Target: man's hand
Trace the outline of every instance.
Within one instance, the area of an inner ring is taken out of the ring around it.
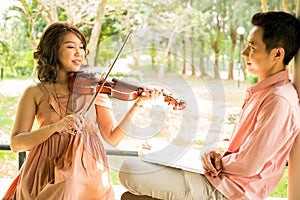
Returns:
[[[217,151],[209,151],[209,152],[204,154],[201,158],[203,164],[203,168],[207,171],[212,173],[216,175],[217,175],[220,170],[222,169],[222,165],[221,154],[216,152]]]

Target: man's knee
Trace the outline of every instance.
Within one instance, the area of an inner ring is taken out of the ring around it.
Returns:
[[[129,172],[130,166],[129,167],[130,163],[129,160],[125,160],[122,164],[120,169],[119,172],[119,179],[120,183],[124,186],[127,186],[128,179],[130,179],[130,177],[131,173]]]
[[[143,169],[140,166],[140,161],[134,158],[130,158],[123,161],[123,162],[120,168],[119,173],[119,177],[120,183],[124,186],[128,188],[128,184],[135,185],[136,182],[138,185],[138,182],[142,181],[142,177],[144,173]]]

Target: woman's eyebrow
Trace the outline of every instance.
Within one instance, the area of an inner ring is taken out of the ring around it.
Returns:
[[[63,42],[63,44],[72,43],[76,43],[73,41],[67,41]]]
[[[69,40],[68,41],[64,41],[63,44],[70,44],[68,43],[74,44],[78,44],[82,45],[83,43],[82,42],[76,43],[75,41]]]

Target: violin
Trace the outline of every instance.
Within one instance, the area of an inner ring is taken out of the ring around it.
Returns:
[[[102,77],[97,76],[97,73],[93,73],[82,71],[77,72],[70,72],[68,75],[68,84],[69,90],[75,93],[83,94],[84,95],[100,93],[106,94],[113,98],[125,101],[130,101],[135,100],[139,97],[144,95],[146,90],[149,90],[149,88],[127,81],[116,78],[112,78],[111,80],[106,80],[103,85]],[[164,102],[168,102],[168,105],[172,105],[174,110],[183,110],[186,106],[185,101],[176,99],[170,95],[163,93],[164,98]]]
[[[124,42],[121,47],[116,56],[107,73],[103,73],[104,77],[97,77],[92,73],[87,73],[84,71],[74,72],[70,72],[68,78],[68,86],[70,91],[82,94],[93,94],[93,98],[91,101],[84,114],[85,118],[90,109],[95,101],[98,94],[103,93],[107,94],[114,98],[117,98],[121,100],[126,100],[128,101],[133,100],[143,95],[147,89],[147,88],[137,85],[115,78],[112,79],[112,81],[107,81],[107,79],[122,51],[129,38],[133,31],[132,28],[127,35]],[[186,104],[183,100],[178,101],[170,95],[163,94],[165,102],[168,102],[168,104],[172,104],[174,110],[181,110],[185,108]],[[85,68],[88,66],[81,66]]]

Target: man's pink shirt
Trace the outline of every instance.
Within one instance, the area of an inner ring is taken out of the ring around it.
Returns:
[[[205,175],[212,184],[224,195],[229,199],[245,199],[258,200],[263,199],[268,196],[276,186],[282,177],[288,156],[294,141],[300,130],[300,113],[298,95],[292,83],[289,79],[287,70],[277,73],[247,89],[245,100],[243,107],[233,133],[229,147],[222,157],[223,170],[216,176],[206,172]]]

